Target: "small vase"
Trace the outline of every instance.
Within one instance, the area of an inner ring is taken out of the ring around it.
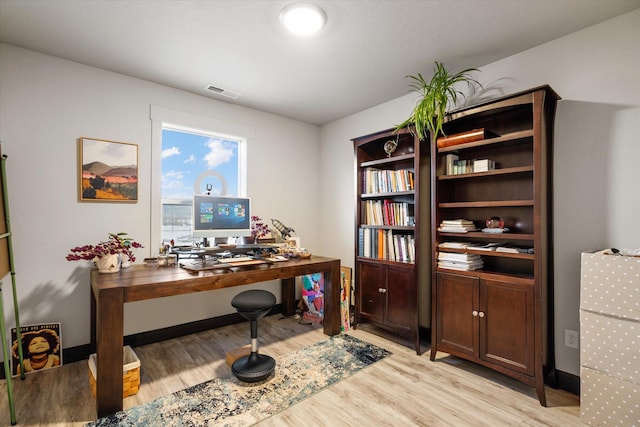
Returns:
[[[123,254],[121,254],[119,255],[120,259],[120,268],[123,269],[127,268],[131,266],[131,262],[127,256]]]
[[[119,271],[121,266],[120,263],[120,259],[118,254],[112,254],[110,255],[106,255],[99,258],[95,258],[94,261],[100,273],[114,273]]]

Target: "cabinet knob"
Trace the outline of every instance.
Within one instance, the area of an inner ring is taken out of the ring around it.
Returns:
[[[477,310],[473,310],[472,313],[473,316],[476,317],[477,317],[479,313],[478,312]]]
[[[481,311],[478,313],[479,317],[483,318],[485,315],[485,313]]]
[[[386,293],[386,289],[382,288],[379,288],[379,293]]]

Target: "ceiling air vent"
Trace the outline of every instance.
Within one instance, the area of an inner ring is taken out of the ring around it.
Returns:
[[[216,94],[220,95],[234,99],[236,99],[242,95],[240,93],[224,89],[214,85],[208,85],[205,89]]]

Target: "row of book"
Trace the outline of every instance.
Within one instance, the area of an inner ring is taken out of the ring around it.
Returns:
[[[414,172],[408,169],[394,170],[383,170],[372,168],[366,168],[364,172],[363,181],[363,193],[367,194],[378,193],[386,193],[408,191],[412,191],[415,189],[414,176]]]
[[[448,153],[443,158],[445,175],[453,175],[484,172],[496,169],[496,165],[495,161],[488,159],[474,159],[460,160],[458,154]]]
[[[359,228],[359,256],[401,262],[415,262],[415,239],[413,235],[409,234],[397,234],[389,230],[365,228]]]
[[[394,202],[388,199],[383,200],[371,200],[363,201],[362,210],[362,223],[367,225],[409,226],[413,216],[413,204],[405,202]]]
[[[461,253],[439,252],[438,255],[438,267],[463,271],[470,271],[482,269],[483,265],[483,260],[481,256],[472,254]]]

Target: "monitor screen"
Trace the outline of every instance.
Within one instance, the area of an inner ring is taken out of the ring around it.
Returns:
[[[250,198],[194,195],[193,206],[193,236],[207,238],[242,237],[251,235],[250,220]]]

